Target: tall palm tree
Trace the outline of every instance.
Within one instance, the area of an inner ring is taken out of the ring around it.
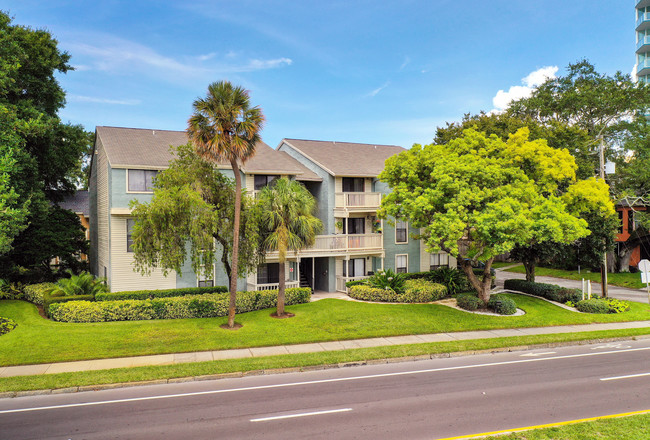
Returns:
[[[284,316],[285,292],[285,264],[288,249],[296,251],[313,244],[317,233],[322,229],[322,222],[313,215],[316,209],[316,200],[302,184],[296,181],[291,181],[286,178],[281,178],[261,190],[258,197],[263,213],[263,225],[268,234],[264,242],[266,250],[277,250],[279,255],[279,283],[277,307],[276,313],[278,317]]]
[[[199,156],[213,163],[230,162],[236,182],[233,228],[232,264],[230,282],[230,296],[228,322],[228,328],[234,328],[235,307],[238,273],[238,262],[241,197],[242,184],[239,166],[255,154],[256,143],[260,140],[259,133],[264,123],[264,117],[261,109],[257,106],[251,108],[248,90],[234,85],[227,81],[220,81],[208,85],[207,98],[197,98],[193,104],[193,113],[188,122],[188,136]]]

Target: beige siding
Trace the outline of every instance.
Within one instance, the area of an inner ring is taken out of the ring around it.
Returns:
[[[335,180],[335,193],[339,193],[343,192],[342,185],[342,178],[340,177],[336,177]]]
[[[372,179],[368,178],[367,178],[365,180],[364,178],[364,183],[365,189],[364,187],[364,192],[372,192]]]
[[[420,271],[428,271],[430,268],[430,253],[426,251],[426,247],[424,241],[420,239]],[[449,255],[449,268],[456,268],[457,260],[453,256]]]
[[[97,196],[97,255],[99,276],[104,276],[104,268],[106,268],[107,275],[110,277],[109,234],[110,233],[109,214],[108,167],[108,161],[100,138],[98,138],[96,148]]]
[[[246,175],[245,176],[245,187],[248,193],[252,194],[254,190],[254,175],[248,174]]]
[[[133,254],[127,251],[127,217],[121,216],[111,216],[111,274],[110,287],[112,292],[116,292],[128,290],[155,289],[168,289],[176,287],[176,273],[172,270],[166,278],[159,269],[153,270],[150,276],[143,276],[138,273],[133,271]]]
[[[342,259],[336,259],[336,276],[343,276],[343,268],[344,260]]]

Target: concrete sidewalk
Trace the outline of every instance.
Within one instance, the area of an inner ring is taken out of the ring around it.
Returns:
[[[502,329],[400,336],[366,339],[347,340],[304,344],[214,351],[168,354],[69,362],[46,364],[0,367],[0,377],[25,376],[134,367],[143,366],[180,364],[184,363],[281,355],[332,351],[350,349],[421,343],[482,339],[550,334],[583,332],[605,330],[643,328],[650,327],[650,321],[626,322],[513,329]]]

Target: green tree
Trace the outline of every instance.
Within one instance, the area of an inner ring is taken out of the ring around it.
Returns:
[[[14,163],[4,182],[15,197],[14,203],[30,210],[25,222],[31,224],[14,238],[11,250],[0,258],[0,270],[6,272],[18,261],[29,267],[43,267],[41,259],[29,260],[28,256],[36,254],[30,248],[42,246],[40,242],[29,241],[35,238],[50,234],[51,223],[62,218],[51,205],[74,191],[79,178],[83,157],[90,149],[89,136],[81,126],[63,123],[58,116],[58,111],[65,105],[65,93],[56,79],[56,73],[65,73],[72,69],[69,63],[70,55],[57,49],[58,43],[49,32],[11,24],[11,17],[0,11],[0,132],[0,137],[4,140],[8,133],[20,140],[2,147],[10,149]],[[53,242],[53,254],[61,256],[70,249],[67,243]],[[54,229],[69,228],[66,235],[71,235],[81,226],[65,220]],[[20,250],[30,250],[26,254]],[[83,250],[79,247],[74,253]],[[35,233],[35,229],[44,229]]]
[[[240,218],[241,204],[241,182],[240,165],[255,154],[256,145],[260,140],[259,133],[263,126],[264,118],[262,111],[258,106],[251,107],[250,103],[249,92],[241,87],[233,86],[229,81],[221,81],[209,84],[207,98],[197,98],[193,104],[194,112],[188,122],[188,135],[199,156],[215,164],[225,162],[231,165],[235,179],[235,208],[233,224],[232,263],[232,275],[230,281],[230,293],[228,327],[233,329],[236,306]]]
[[[223,175],[212,165],[197,155],[191,144],[176,147],[174,158],[167,169],[158,173],[155,179],[153,196],[150,203],[130,202],[135,223],[132,232],[135,269],[145,275],[150,273],[153,267],[160,267],[165,275],[171,270],[182,273],[182,267],[189,254],[193,270],[199,276],[212,267],[216,253],[220,252],[220,259],[230,280],[234,278],[232,266],[233,225],[235,210],[235,186],[232,180]],[[244,197],[241,213],[242,225],[239,231],[241,245],[239,251],[238,268],[240,273],[245,273],[256,268],[263,260],[264,256],[259,233],[259,212],[250,198]]]
[[[455,256],[482,301],[489,301],[491,278],[490,270],[494,256],[510,251],[517,245],[527,245],[533,242],[569,242],[588,234],[585,221],[572,214],[568,208],[568,203],[578,203],[577,197],[569,198],[556,195],[559,186],[574,184],[576,164],[568,151],[550,148],[544,140],[528,140],[528,130],[524,128],[511,135],[506,143],[496,135],[489,137],[472,129],[466,130],[462,136],[443,145],[415,146],[410,150],[388,159],[384,170],[378,177],[390,185],[392,192],[384,198],[379,212],[381,216],[407,219],[422,232],[420,237],[431,251],[443,250]],[[486,262],[482,279],[477,278],[472,269],[472,262]]]
[[[279,284],[276,316],[281,317],[285,315],[285,267],[286,257],[289,250],[297,251],[313,244],[317,233],[322,230],[322,222],[314,215],[317,208],[316,201],[309,191],[300,183],[296,181],[291,181],[286,178],[281,178],[276,180],[270,185],[263,188],[259,194],[258,199],[262,214],[262,223],[267,233],[264,243],[267,250],[278,251],[279,271]]]

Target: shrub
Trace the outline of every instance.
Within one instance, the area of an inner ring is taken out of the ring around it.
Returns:
[[[100,293],[107,292],[108,288],[105,284],[105,279],[101,278],[97,278],[93,275],[87,272],[82,272],[78,275],[73,274],[72,271],[68,270],[69,278],[64,278],[60,279],[50,292],[58,296],[86,296],[90,295],[94,298],[96,294]]]
[[[347,288],[357,285],[367,285],[367,279],[361,279],[359,280],[354,280],[346,282],[346,287],[349,287]]]
[[[13,320],[6,318],[0,317],[0,336],[9,332],[14,329],[17,325]]]
[[[469,281],[466,275],[461,271],[455,268],[445,268],[443,267],[430,272],[428,279],[431,281],[442,284],[447,288],[449,294],[453,295],[459,292],[469,290]]]
[[[458,307],[466,310],[473,311],[479,309],[482,303],[477,296],[470,294],[461,294],[456,297]]]
[[[366,285],[357,285],[349,288],[348,295],[353,298],[364,301],[387,302],[398,302],[398,295],[395,291],[382,289],[368,286]]]
[[[609,313],[609,306],[605,300],[599,299],[590,299],[586,300],[581,300],[576,304],[576,308],[580,311],[586,313]]]
[[[516,313],[517,309],[515,302],[510,298],[500,295],[492,295],[488,302],[487,307],[492,310],[496,313],[503,315],[511,315]]]
[[[224,293],[228,292],[228,288],[224,286],[216,286],[212,287],[194,287],[159,290],[150,290],[128,291],[109,293],[99,293],[94,296],[97,301],[106,301],[130,299],[138,299],[140,300],[158,298],[164,298],[191,295]]]
[[[518,291],[545,298],[554,301],[562,303],[571,302],[576,303],[582,300],[582,293],[580,289],[570,289],[550,284],[531,282],[525,280],[515,279],[509,279],[504,282],[504,288],[507,290],[511,290]]]
[[[17,300],[19,299],[23,299],[24,295],[22,290],[23,286],[19,283],[11,283],[3,279],[0,279],[0,300],[5,299],[13,299]]]
[[[55,285],[52,283],[42,283],[38,284],[27,285],[23,289],[24,299],[37,305],[43,305],[43,300],[44,294],[52,289]]]
[[[603,299],[608,303],[609,309],[609,313],[620,313],[625,312],[630,310],[630,306],[628,302],[619,300],[615,298],[610,298]]]
[[[424,279],[411,279],[405,281],[404,288],[405,289],[404,293],[398,296],[398,301],[405,303],[420,303],[436,301],[446,296],[447,294],[447,289],[444,285],[430,282]]]
[[[59,302],[50,304],[49,311],[53,320],[67,322],[93,322],[160,319],[201,318],[224,316],[228,314],[229,299],[227,293],[190,295],[162,298],[158,298],[139,300],[134,299],[92,302],[88,301],[79,301]],[[258,292],[238,292],[236,305],[238,313],[276,306],[277,296],[277,290]],[[286,305],[309,302],[312,291],[308,288],[290,288],[286,290]]]
[[[406,279],[404,274],[394,272],[390,269],[386,270],[379,270],[374,275],[367,279],[367,285],[374,288],[386,290],[391,290],[399,294],[404,293],[404,283]]]
[[[43,309],[47,316],[50,316],[49,311],[50,305],[56,303],[60,303],[72,301],[94,301],[93,295],[82,295],[68,296],[64,296],[59,292],[54,292],[53,294],[45,293],[43,296]]]

